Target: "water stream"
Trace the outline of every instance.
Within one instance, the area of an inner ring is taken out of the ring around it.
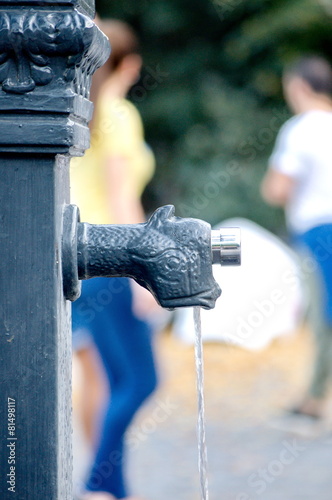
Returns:
[[[204,393],[204,371],[203,350],[201,328],[201,322],[200,307],[194,307],[195,340],[195,357],[197,382],[198,404],[198,425],[197,429],[198,437],[198,463],[201,491],[201,500],[209,500],[208,487],[207,464],[207,453],[205,431],[205,416]]]

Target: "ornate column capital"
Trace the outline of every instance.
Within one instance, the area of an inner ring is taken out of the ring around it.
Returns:
[[[14,0],[9,1],[10,9],[7,2],[0,1],[0,136],[0,152],[14,152],[69,153],[80,156],[89,145],[89,131],[87,125],[92,113],[92,105],[88,100],[92,73],[105,62],[109,54],[109,45],[107,39],[88,16],[93,10],[91,4],[70,0],[53,2],[46,0],[42,2],[34,0],[24,1],[24,5]]]

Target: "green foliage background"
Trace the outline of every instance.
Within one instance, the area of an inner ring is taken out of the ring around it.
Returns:
[[[144,194],[144,202],[148,212],[162,204],[175,204],[177,215],[199,217],[213,224],[230,217],[239,216],[248,218],[279,234],[283,233],[284,225],[282,212],[266,206],[260,198],[259,185],[278,130],[289,115],[282,98],[280,79],[282,67],[295,56],[310,52],[318,52],[332,61],[331,0],[97,0],[96,7],[101,17],[113,17],[125,20],[135,27],[141,39],[144,68],[141,79],[130,92],[130,97],[142,113],[147,140],[157,156],[157,173]]]

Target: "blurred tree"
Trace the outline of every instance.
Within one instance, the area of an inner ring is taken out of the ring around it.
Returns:
[[[147,140],[155,151],[158,165],[157,174],[147,189],[144,199],[148,211],[161,204],[174,203],[178,215],[200,217],[213,224],[228,217],[239,216],[247,217],[276,232],[283,234],[283,217],[280,211],[268,207],[262,202],[259,192],[259,185],[278,130],[289,115],[282,98],[280,82],[281,69],[288,60],[305,52],[318,52],[332,60],[332,34],[325,0],[209,0],[96,0],[97,11],[102,15],[125,20],[134,26],[140,35],[145,66],[141,79],[131,90],[130,97],[142,114],[145,125]]]

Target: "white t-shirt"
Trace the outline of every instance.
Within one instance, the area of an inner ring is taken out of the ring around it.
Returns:
[[[301,233],[321,224],[332,223],[332,112],[321,111],[317,110],[304,113],[296,116],[287,121],[280,131],[272,154],[269,161],[270,168],[295,179],[295,187],[290,201],[286,208],[286,218],[290,230],[297,233]]]

